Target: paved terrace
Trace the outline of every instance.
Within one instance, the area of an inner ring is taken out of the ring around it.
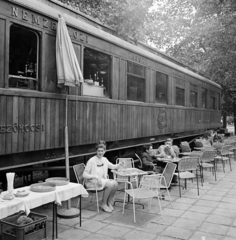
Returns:
[[[179,239],[202,240],[236,240],[236,162],[232,160],[232,171],[229,170],[229,163],[226,164],[226,173],[223,174],[222,165],[218,163],[217,176],[217,181],[215,181],[211,171],[204,171],[205,181],[204,186],[200,186],[200,196],[197,195],[196,182],[188,181],[188,188],[180,199],[177,185],[172,188],[170,193],[172,198],[173,208],[171,206],[166,195],[166,200],[161,200],[163,211],[163,220],[159,214],[159,209],[156,197],[152,202],[152,210],[148,212],[146,202],[143,210],[141,206],[136,205],[137,221],[135,225],[133,221],[132,203],[126,207],[124,217],[122,214],[122,203],[116,203],[114,211],[110,213],[101,212],[97,214],[95,201],[90,202],[90,198],[83,198],[82,203],[82,227],[79,226],[79,219],[58,219],[59,234],[58,239],[63,240],[126,240],[155,240],[168,240]],[[51,236],[52,215],[52,209],[45,206],[34,210],[49,215],[48,230],[48,236]],[[116,199],[123,199],[124,193],[120,191],[116,193]],[[72,200],[72,206],[75,207],[77,203],[77,198]]]

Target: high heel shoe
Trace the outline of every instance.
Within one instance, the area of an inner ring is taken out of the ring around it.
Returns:
[[[111,214],[112,211],[109,207],[105,205],[101,205],[100,207],[103,211],[108,212],[110,212]]]
[[[108,205],[108,206],[111,210],[112,212],[114,209],[114,207],[112,205]]]

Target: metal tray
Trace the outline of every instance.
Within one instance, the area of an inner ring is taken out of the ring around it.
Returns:
[[[53,178],[48,178],[44,181],[46,182],[55,184],[56,186],[60,186],[69,184],[69,179],[64,177],[51,177]]]
[[[45,182],[43,183],[38,183],[30,185],[30,190],[34,192],[50,192],[55,190],[56,189],[56,185],[52,183]]]

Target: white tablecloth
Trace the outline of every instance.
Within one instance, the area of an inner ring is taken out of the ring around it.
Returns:
[[[25,197],[16,197],[12,200],[0,200],[0,219],[4,218],[22,210],[26,212],[27,214],[31,211],[29,210],[51,202],[55,202],[60,205],[62,201],[65,201],[77,196],[81,195],[83,197],[87,197],[88,195],[87,191],[85,189],[81,184],[75,183],[69,183],[69,184],[62,186],[56,186],[56,190],[55,191],[47,192],[33,192],[28,189],[30,188],[29,186],[15,189],[14,191],[15,193],[19,190],[27,190],[31,191],[29,195]],[[2,192],[0,197],[4,196],[7,192]]]

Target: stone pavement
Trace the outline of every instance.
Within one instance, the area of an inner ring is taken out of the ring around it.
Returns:
[[[173,209],[166,194],[165,200],[161,200],[163,215],[163,220],[158,212],[160,211],[156,197],[152,202],[152,207],[150,213],[147,209],[147,203],[144,201],[145,209],[138,205],[136,206],[137,220],[137,224],[133,224],[133,218],[132,203],[126,207],[124,216],[121,214],[122,210],[122,203],[116,203],[114,211],[110,213],[103,212],[97,213],[96,208],[95,199],[91,202],[91,197],[82,199],[82,227],[79,226],[79,219],[58,219],[59,234],[58,240],[116,240],[171,240],[175,239],[198,240],[236,240],[236,161],[232,161],[232,172],[229,168],[229,163],[226,164],[226,172],[224,173],[220,162],[217,167],[217,182],[209,170],[204,172],[205,181],[202,187],[200,184],[200,196],[197,195],[196,180],[192,181],[188,181],[188,189],[182,192],[182,198],[179,197],[178,186],[173,186],[170,192],[173,205]],[[34,210],[49,216],[47,236],[51,236],[51,219],[52,209],[43,207]],[[120,190],[116,195],[116,199],[123,199],[124,193]],[[72,206],[75,207],[77,203],[77,198],[72,199]]]

